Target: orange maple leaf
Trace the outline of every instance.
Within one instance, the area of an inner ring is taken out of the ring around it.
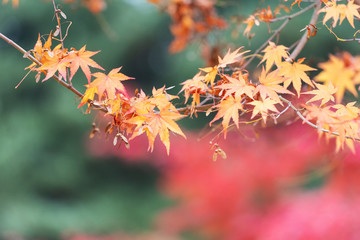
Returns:
[[[109,99],[114,99],[116,95],[116,91],[119,91],[127,95],[124,85],[120,82],[134,78],[130,77],[118,72],[120,71],[122,67],[120,67],[110,71],[108,75],[104,74],[105,73],[97,72],[92,74],[96,79],[88,85],[91,87],[97,87],[98,89],[99,100],[102,98],[104,93],[106,92],[108,100]]]
[[[292,63],[288,62],[283,62],[279,64],[279,74],[284,77],[287,78],[284,83],[284,87],[286,88],[292,83],[296,91],[298,96],[300,95],[301,85],[301,80],[314,88],[313,84],[310,79],[305,72],[308,71],[313,71],[317,69],[313,68],[312,68],[307,65],[303,64],[304,58],[297,60],[297,62]]]
[[[252,99],[255,88],[253,85],[249,85],[240,72],[238,78],[234,78],[227,75],[223,77],[229,82],[217,86],[214,88],[220,89],[224,91],[223,98],[225,98],[231,95],[234,95],[236,99],[239,99],[244,94],[250,98]]]
[[[241,47],[230,53],[230,49],[228,49],[228,51],[224,57],[223,58],[219,57],[218,58],[218,63],[219,61],[218,67],[220,68],[224,68],[228,65],[232,64],[240,60],[241,56],[250,51],[238,52],[243,48]]]
[[[71,73],[70,77],[70,81],[71,81],[73,77],[80,67],[84,73],[88,81],[89,84],[91,80],[91,72],[89,66],[95,68],[99,68],[97,69],[105,70],[93,60],[89,57],[91,57],[98,53],[99,51],[94,52],[90,51],[86,51],[86,46],[85,44],[78,52],[74,49],[72,50],[66,58],[66,61],[68,61],[71,63],[70,66],[70,73]]]
[[[275,62],[276,67],[277,66],[279,66],[282,61],[282,58],[287,59],[289,55],[289,54],[287,51],[288,48],[282,45],[280,45],[276,46],[273,42],[269,41],[269,45],[261,52],[265,52],[265,53],[261,62],[259,63],[266,61],[266,71],[268,71]]]
[[[307,104],[311,102],[321,100],[321,105],[323,105],[328,102],[331,101],[335,102],[335,99],[333,95],[334,94],[337,92],[337,89],[333,86],[331,82],[326,86],[321,84],[314,83],[317,88],[317,90],[307,91],[309,92],[305,92],[302,94],[311,94],[316,95],[309,100],[305,103]]]
[[[241,103],[241,97],[236,97],[230,96],[223,100],[217,105],[214,107],[218,108],[218,111],[216,115],[213,120],[209,123],[210,125],[214,122],[221,118],[223,118],[222,125],[223,125],[224,133],[224,137],[226,137],[227,129],[231,119],[233,119],[234,122],[238,129],[239,127],[239,111],[243,111],[243,106]]]
[[[243,35],[247,35],[248,38],[251,38],[252,35],[254,35],[254,34],[250,35],[250,32],[252,28],[254,25],[259,26],[260,24],[258,20],[256,19],[254,15],[250,15],[243,23],[247,24],[247,25],[243,33]]]
[[[59,44],[51,51],[46,51],[46,52],[41,59],[41,62],[43,65],[37,68],[37,71],[46,71],[46,77],[42,80],[43,82],[54,76],[56,72],[59,72],[60,76],[67,80],[67,68],[69,67],[70,63],[65,60],[65,57],[67,53],[67,49],[61,49],[61,44]]]
[[[267,118],[269,115],[269,111],[276,112],[274,113],[279,113],[278,109],[274,106],[278,103],[274,100],[269,98],[264,98],[266,99],[251,101],[253,102],[247,103],[254,106],[253,112],[251,118],[252,120],[257,114],[261,114],[263,120],[265,124],[267,120]]]
[[[258,93],[259,93],[262,99],[264,99],[268,97],[280,104],[282,105],[282,102],[279,97],[278,93],[283,94],[292,94],[293,96],[293,93],[280,85],[282,83],[287,79],[279,75],[279,71],[277,70],[271,71],[273,72],[267,73],[263,68],[260,77],[259,75],[259,80],[260,84],[256,86],[256,88],[254,92],[254,95]]]
[[[357,103],[355,102],[350,102],[345,106],[342,104],[337,104],[332,106],[332,108],[336,109],[336,116],[339,117],[345,121],[354,119],[359,118],[360,113],[360,109],[358,107],[354,106]]]
[[[304,107],[307,111],[305,115],[306,120],[315,120],[315,124],[317,125],[319,135],[321,136],[324,132],[320,129],[325,129],[329,130],[331,124],[335,123],[336,119],[334,113],[331,109],[331,106],[320,107],[312,104],[313,105],[304,105]]]
[[[153,148],[155,139],[158,134],[161,140],[165,146],[168,154],[169,155],[170,148],[169,131],[171,131],[186,138],[186,137],[180,128],[175,121],[180,119],[185,116],[177,112],[171,110],[171,102],[168,106],[161,109],[157,112],[153,111],[140,115],[134,117],[127,120],[128,123],[136,125],[135,129],[132,136],[131,136],[130,140],[146,132],[149,142],[149,148],[152,152]]]
[[[324,82],[325,85],[327,85],[331,82],[337,90],[335,94],[336,102],[341,102],[343,98],[345,90],[350,91],[354,96],[358,96],[355,86],[355,74],[354,70],[345,66],[344,60],[333,55],[330,55],[330,60],[326,62],[319,64],[319,67],[323,69],[314,79],[317,81]]]

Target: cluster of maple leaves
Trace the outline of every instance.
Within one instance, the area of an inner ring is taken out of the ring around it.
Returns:
[[[127,147],[130,140],[146,132],[149,142],[149,149],[153,151],[154,141],[158,135],[169,153],[170,145],[169,134],[172,132],[185,137],[176,122],[187,115],[193,116],[200,112],[206,112],[207,117],[211,112],[217,112],[209,124],[222,120],[222,131],[225,137],[228,129],[234,126],[239,127],[240,123],[255,124],[261,120],[265,125],[270,118],[276,123],[281,115],[292,108],[304,122],[316,128],[320,134],[325,132],[328,139],[336,134],[337,149],[343,148],[345,144],[354,151],[353,140],[359,140],[359,108],[352,102],[345,105],[341,104],[345,89],[349,90],[353,95],[358,96],[354,85],[360,83],[359,57],[354,57],[347,53],[337,56],[330,55],[330,61],[318,64],[322,71],[311,80],[307,72],[317,70],[303,63],[305,58],[291,60],[288,47],[268,41],[268,45],[262,52],[260,74],[255,74],[245,69],[244,59],[252,56],[241,48],[234,51],[228,50],[224,57],[218,57],[217,64],[201,69],[194,77],[183,82],[180,93],[184,93],[186,104],[191,96],[192,100],[190,106],[176,108],[173,102],[178,96],[169,94],[167,88],[153,89],[151,96],[147,96],[142,90],[135,92],[134,96],[129,95],[122,82],[133,78],[120,73],[121,67],[113,69],[107,74],[103,72],[91,73],[90,68],[105,70],[97,63],[90,58],[99,52],[86,51],[86,45],[79,50],[65,48],[63,42],[52,48],[52,41],[59,33],[59,27],[54,33],[50,33],[46,41],[42,42],[40,35],[33,49],[29,51],[38,62],[32,64],[27,68],[37,72],[36,81],[41,79],[41,74],[45,75],[44,81],[56,76],[62,81],[71,83],[76,72],[81,68],[88,82],[79,107],[88,104],[89,108],[99,108],[112,118],[105,131],[109,134],[115,133],[114,145],[124,142]],[[214,1],[207,0],[197,1],[166,1],[165,5],[174,22],[171,28],[176,38],[170,47],[170,51],[181,51],[196,33],[211,31],[212,27],[224,27],[224,21],[216,16],[214,9]],[[325,13],[322,21],[325,26],[328,20],[333,19],[332,28],[346,19],[354,29],[354,18],[360,17],[357,10],[360,6],[351,1],[346,4],[340,4],[334,1],[322,1],[324,7],[316,14]],[[273,13],[270,8],[259,10],[243,22],[247,25],[243,33],[249,35],[252,27],[258,20],[269,23],[274,22],[281,9],[290,11],[287,7],[280,5]],[[313,95],[307,102],[298,107],[282,95],[292,97]],[[309,29],[308,39],[316,34]],[[153,0],[149,2],[160,5],[165,3]],[[304,82],[308,87],[309,91],[303,91]],[[220,148],[216,148],[217,153],[224,155]],[[300,1],[293,1],[292,6],[296,3],[300,5]]]

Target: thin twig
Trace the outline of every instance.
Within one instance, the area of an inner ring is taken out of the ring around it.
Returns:
[[[273,34],[256,50],[252,56],[242,67],[242,68],[246,68],[253,60],[258,54],[259,52],[267,46],[269,41],[270,41],[276,36],[283,30],[290,20],[306,12],[312,8],[317,4],[315,3],[314,3],[299,11],[293,14],[277,18],[273,19],[272,22],[283,20],[285,20],[279,28],[275,30]]]
[[[275,36],[279,34],[288,23],[290,20],[291,19],[286,19],[280,27],[274,31],[274,32],[252,55],[252,57],[247,61],[245,63],[242,67],[242,69],[246,68],[253,60],[258,54],[261,50],[267,46],[269,41],[271,41]]]
[[[295,13],[290,15],[280,17],[273,19],[270,20],[270,22],[274,22],[283,20],[287,19],[291,20],[291,19],[296,17],[306,12],[315,6],[316,3],[314,3],[310,5]]]
[[[320,131],[331,134],[336,136],[340,136],[340,134],[336,132],[333,132],[329,130],[321,128],[318,126],[312,123],[301,114],[300,110],[295,107],[292,103],[292,102],[286,99],[281,96],[278,97],[281,99],[281,100],[289,105],[303,121],[303,122],[316,129],[319,131]],[[350,139],[358,141],[360,141],[360,138],[355,138],[348,135],[346,135],[343,137]]]

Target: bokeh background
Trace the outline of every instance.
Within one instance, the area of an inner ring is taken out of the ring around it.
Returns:
[[[147,141],[141,138],[131,145],[131,150],[112,148],[111,142],[100,138],[89,140],[88,136],[94,119],[99,121],[100,116],[84,114],[84,110],[78,109],[79,100],[54,81],[36,84],[33,73],[29,75],[18,89],[13,89],[25,75],[24,68],[31,63],[4,41],[0,42],[0,239],[96,239],[89,236],[109,236],[102,239],[172,239],[168,237],[191,239],[360,239],[359,229],[360,197],[355,183],[360,181],[360,164],[357,156],[345,151],[339,154],[333,153],[333,145],[318,140],[316,132],[298,123],[292,125],[260,129],[260,139],[248,138],[232,133],[222,143],[229,159],[212,162],[207,137],[198,141],[202,127],[206,124],[203,118],[186,120],[179,123],[187,130],[188,141],[173,138],[171,155],[167,157],[164,148],[158,143],[154,154],[147,154]],[[140,87],[149,93],[153,87],[176,86],[172,91],[174,95],[181,89],[177,84],[195,75],[199,67],[205,67],[199,43],[194,43],[178,54],[169,54],[167,49],[173,39],[169,30],[170,16],[144,0],[113,0],[107,2],[107,8],[99,14],[94,14],[77,2],[66,4],[59,2],[72,25],[65,43],[67,47],[81,48],[85,43],[90,51],[102,50],[93,58],[107,70],[123,66],[122,72],[136,79],[130,88]],[[37,0],[20,1],[19,8],[12,8],[11,4],[0,5],[0,31],[26,49],[33,48],[39,34],[48,34],[55,25],[52,2]],[[210,33],[209,38],[210,43],[256,50],[268,37],[266,23],[255,29],[256,36],[250,41],[241,35],[244,27],[231,20],[251,14],[255,8],[282,3],[281,1],[223,1],[217,4],[218,14],[229,21],[229,29]],[[312,56],[309,61],[315,64],[328,58],[328,54],[345,50],[354,55],[359,53],[358,43],[339,43],[320,24],[318,34],[303,51],[300,57]],[[281,44],[290,45],[302,35],[300,31],[311,13],[292,21],[281,36]],[[343,36],[352,36],[353,30],[345,24],[340,31]],[[81,74],[77,74],[79,80],[76,86],[82,90],[86,80]],[[355,99],[347,96],[348,102]]]

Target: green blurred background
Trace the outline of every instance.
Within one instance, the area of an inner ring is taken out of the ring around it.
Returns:
[[[67,91],[54,81],[50,80],[44,83],[35,84],[34,74],[30,74],[17,89],[13,89],[25,75],[24,68],[30,64],[21,54],[1,40],[0,47],[0,235],[15,232],[30,238],[40,237],[55,238],[65,231],[73,231],[95,233],[107,233],[117,231],[135,232],[151,229],[151,220],[159,210],[169,205],[171,201],[160,194],[156,185],[159,174],[155,167],[146,163],[124,163],[115,158],[97,159],[89,155],[86,143],[93,117],[76,108],[79,101],[71,92]],[[199,57],[201,52],[197,43],[193,44],[184,52],[174,55],[169,55],[167,49],[172,39],[169,29],[170,19],[166,13],[162,13],[154,6],[144,0],[114,0],[109,2],[106,10],[98,15],[94,15],[78,4],[62,4],[69,21],[73,22],[65,43],[68,48],[73,47],[78,49],[86,44],[89,51],[102,51],[93,58],[107,70],[123,66],[122,72],[129,76],[136,78],[136,83],[148,93],[152,87],[175,86],[171,93],[176,94],[181,88],[176,84],[192,77],[204,63]],[[52,2],[38,0],[20,1],[20,8],[13,9],[10,4],[0,6],[0,31],[28,50],[33,47],[39,34],[48,34],[55,25]],[[210,42],[214,44],[223,44],[229,41],[236,47],[242,46],[254,50],[268,38],[266,23],[254,28],[256,36],[250,41],[243,37],[241,31],[236,39],[230,37],[233,30],[239,27],[230,23],[230,30],[210,34]],[[316,56],[308,60],[312,62],[325,61],[328,52],[334,53],[338,50],[345,49],[345,44],[337,42],[321,24],[315,41],[311,41],[299,57],[310,55],[316,50]],[[268,3],[263,1],[233,1],[219,1],[219,15],[227,19],[235,15],[248,15],[257,7],[266,7]],[[298,31],[305,25],[301,20],[294,19],[284,31],[281,38],[281,44],[290,45],[303,34]],[[75,85],[83,92],[86,81],[82,73],[77,73]],[[346,43],[346,49],[353,54],[358,54],[357,43]],[[181,123],[188,128],[195,128],[203,123],[185,120]],[[346,25],[342,30],[345,37],[352,36],[353,30]]]

